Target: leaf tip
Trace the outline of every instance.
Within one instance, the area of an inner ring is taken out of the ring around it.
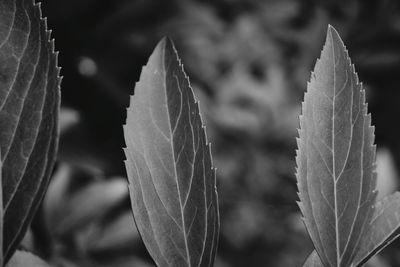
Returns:
[[[328,23],[328,32],[334,31],[337,32],[335,28],[334,28],[332,24]]]
[[[339,38],[340,40],[340,37],[336,29],[330,24],[328,24],[327,35],[327,37],[335,38]]]
[[[169,36],[164,36],[164,38],[163,36],[159,42],[160,46],[168,46],[172,48],[173,46],[174,48],[174,44],[172,40]]]
[[[345,45],[337,30],[330,24],[328,24],[327,34],[326,37],[326,41],[325,45],[329,43],[332,45],[335,44],[340,44],[338,45],[347,52],[346,46]]]
[[[158,43],[155,49],[154,50],[166,51],[169,53],[173,53],[177,58],[180,66],[181,65],[182,65],[176,49],[174,44],[171,38],[167,36],[164,36]]]

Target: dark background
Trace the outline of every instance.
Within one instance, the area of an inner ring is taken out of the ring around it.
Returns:
[[[81,0],[52,0],[42,2],[42,9],[56,42],[63,77],[62,88],[61,137],[58,164],[43,205],[23,243],[56,266],[154,266],[136,231],[131,214],[124,167],[122,127],[126,116],[125,111],[142,67],[159,40],[167,34],[174,40],[201,106],[217,170],[221,220],[220,244],[215,267],[242,266],[300,266],[312,248],[297,205],[294,155],[300,106],[312,68],[322,48],[328,23],[332,25],[340,32],[366,91],[376,130],[376,142],[378,146],[379,184],[383,195],[398,189],[397,167],[400,163],[400,104],[400,5],[398,1],[270,0],[170,0],[121,0],[117,1]],[[372,266],[400,266],[400,241],[385,249],[379,258],[373,260]]]

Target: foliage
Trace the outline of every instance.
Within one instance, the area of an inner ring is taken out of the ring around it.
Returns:
[[[172,42],[168,39],[163,39],[157,46],[151,56],[147,65],[143,68],[141,77],[135,88],[135,94],[132,98],[124,131],[127,146],[125,152],[127,158],[126,163],[132,207],[136,225],[147,248],[158,266],[213,266],[219,235],[219,215],[215,176],[215,170],[212,164],[211,153],[200,115],[198,106]]]
[[[297,155],[296,159],[298,167],[297,174],[300,200],[299,205],[304,217],[304,221],[323,266],[360,266],[375,254],[393,241],[400,226],[400,194],[396,193],[377,202],[376,197],[376,185],[374,129],[371,125],[371,115],[367,113],[367,106],[365,102],[365,93],[359,81],[344,45],[335,29],[329,25],[325,46],[312,74],[304,100],[300,124]],[[315,254],[311,254],[307,267],[315,264]]]
[[[130,0],[106,1],[83,0],[77,1],[47,0],[43,7],[62,53],[59,57],[63,70],[63,104],[60,115],[60,147],[55,171],[43,204],[38,210],[19,248],[31,251],[55,266],[152,266],[152,260],[142,242],[133,222],[126,183],[123,151],[124,141],[122,129],[133,81],[139,78],[140,71],[158,40],[165,35],[173,37],[185,64],[185,69],[190,76],[193,90],[201,101],[202,119],[207,126],[207,138],[212,142],[213,162],[218,168],[217,179],[220,197],[221,233],[215,266],[299,266],[312,247],[296,206],[296,181],[294,175],[294,138],[301,97],[312,65],[318,53],[327,23],[335,24],[346,41],[365,86],[376,129],[376,141],[385,153],[377,151],[378,162],[390,162],[395,168],[378,168],[378,188],[387,188],[383,192],[393,192],[398,184],[396,170],[400,157],[399,127],[390,120],[397,112],[398,81],[396,75],[399,66],[398,15],[400,5],[394,0],[375,2],[351,0],[344,2],[325,1],[264,0],[228,1],[224,0],[206,1],[189,0],[185,1]],[[394,252],[398,244],[394,243],[379,256],[368,261],[368,266],[398,266],[400,261]],[[1,19],[0,36],[7,29],[12,13],[2,12],[10,9],[16,1],[6,0],[1,3]],[[33,3],[19,0],[28,11]],[[18,17],[18,22],[23,22],[29,12]],[[16,256],[22,255],[18,249]]]
[[[60,102],[59,82],[60,84],[59,71],[57,64],[57,55],[54,51],[54,42],[50,40],[50,33],[47,29],[46,22],[41,16],[40,6],[30,0],[26,1],[2,1],[1,6],[0,59],[1,64],[0,69],[1,78],[0,83],[0,125],[1,139],[0,143],[2,164],[2,193],[4,210],[2,224],[4,262],[8,261],[15,251],[25,232],[46,190],[56,158],[58,142],[58,113]]]

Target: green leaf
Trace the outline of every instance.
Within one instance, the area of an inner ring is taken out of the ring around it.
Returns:
[[[38,257],[29,252],[18,250],[12,257],[6,266],[7,267],[27,267],[25,266],[34,267],[49,267],[49,265]]]
[[[359,82],[344,45],[335,29],[329,26],[325,46],[312,74],[304,99],[300,124],[297,157],[297,176],[300,200],[299,205],[304,217],[304,221],[318,254],[325,266],[348,266],[361,264],[380,250],[396,237],[395,232],[400,227],[400,199],[397,194],[376,204],[376,189],[374,129],[371,125],[371,116],[367,112],[367,106],[365,102],[365,92]]]
[[[135,94],[131,99],[124,130],[126,145],[125,153],[127,158],[126,163],[132,207],[137,228],[149,252],[158,266],[212,266],[214,261],[219,231],[219,217],[215,175],[208,142],[199,112],[199,107],[172,42],[168,39],[163,39],[156,47],[147,64],[142,71],[140,79],[135,88]]]
[[[322,267],[324,266],[321,261],[316,251],[314,250],[308,257],[304,264],[303,263],[303,267]]]
[[[58,138],[59,87],[60,81],[57,63],[57,55],[54,51],[54,41],[50,39],[50,33],[47,29],[46,20],[42,18],[39,4],[34,4],[33,0],[5,0],[0,2],[0,139],[1,157],[3,161],[2,171],[3,183],[4,219],[4,241],[3,252],[6,260],[10,258],[25,233],[26,229],[32,218],[45,191],[55,161]]]

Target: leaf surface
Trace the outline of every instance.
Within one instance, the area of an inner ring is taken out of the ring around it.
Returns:
[[[168,39],[163,39],[157,46],[142,71],[140,79],[135,88],[135,94],[131,99],[124,131],[127,148],[125,149],[127,170],[132,207],[137,227],[148,250],[158,266],[212,266],[214,261],[219,231],[219,219],[215,175],[208,142],[199,112],[199,107],[172,42]]]
[[[26,229],[32,218],[45,191],[56,157],[58,129],[59,91],[60,78],[57,63],[57,55],[54,51],[54,41],[50,39],[50,33],[47,29],[46,20],[42,18],[39,4],[35,4],[32,0],[5,0],[0,2],[0,126],[0,139],[1,157],[3,161],[2,171],[4,216],[4,244],[3,249],[6,260],[10,258],[25,233]]]
[[[374,206],[376,199],[375,147],[374,143],[374,129],[371,125],[371,116],[367,112],[367,106],[365,102],[365,92],[359,82],[353,66],[343,43],[335,29],[329,26],[326,41],[320,58],[317,62],[305,95],[300,123],[297,157],[297,176],[300,201],[299,205],[304,217],[304,221],[318,254],[325,266],[350,266],[355,260],[359,252],[365,250],[365,244],[363,237],[378,229],[371,226],[374,214]],[[375,239],[372,243],[379,242]]]
[[[362,246],[358,252],[354,260],[355,266],[360,266],[365,263],[369,259],[376,254],[393,241],[399,236],[400,222],[400,193],[397,192],[382,199],[376,203],[373,216],[369,224],[369,231],[363,235],[361,240]]]
[[[303,263],[303,267],[324,267],[324,266],[321,261],[316,251],[314,250],[308,257],[304,264]]]

